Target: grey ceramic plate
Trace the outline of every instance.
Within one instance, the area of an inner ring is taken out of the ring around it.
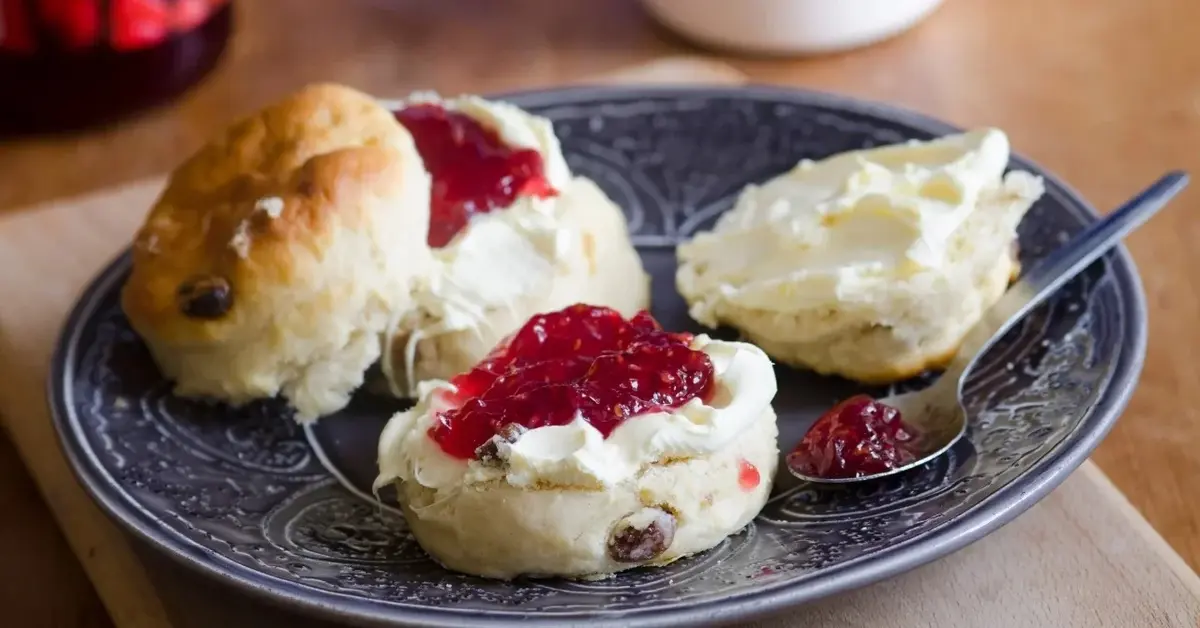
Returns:
[[[1114,423],[1136,381],[1145,348],[1145,312],[1139,281],[1128,257],[1121,251],[1094,265],[1008,335],[973,374],[967,388],[970,436],[942,460],[897,479],[830,491],[781,478],[770,503],[753,525],[709,552],[664,568],[630,572],[602,582],[532,581],[497,583],[447,572],[425,557],[394,512],[361,498],[374,473],[375,438],[397,402],[363,392],[350,408],[305,432],[273,401],[235,409],[175,398],[119,310],[117,294],[130,260],[121,256],[88,288],[68,321],[55,360],[49,396],[65,450],[85,486],[118,522],[182,564],[304,612],[362,624],[436,626],[553,624],[691,626],[758,615],[881,579],[944,555],[984,535],[1032,505],[1079,465]],[[695,329],[673,287],[673,243],[711,224],[746,183],[767,179],[804,158],[953,131],[944,124],[894,109],[825,95],[770,89],[585,89],[518,94],[510,99],[554,120],[572,168],[595,179],[628,213],[632,231],[654,280],[654,314],[669,328]],[[780,368],[777,405],[783,449],[795,442],[821,409],[860,388],[848,382]],[[1092,210],[1065,186],[1048,176],[1048,192],[1020,226],[1023,260],[1035,260],[1094,217]],[[1013,165],[1038,170],[1019,158]]]

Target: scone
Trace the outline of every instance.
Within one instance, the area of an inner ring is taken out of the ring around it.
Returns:
[[[446,100],[422,93],[399,105],[398,118],[411,130],[433,180],[430,239],[435,268],[416,290],[416,308],[403,317],[391,337],[383,368],[396,394],[413,397],[419,381],[445,379],[470,368],[501,340],[534,314],[579,302],[610,306],[629,316],[649,305],[649,280],[630,241],[624,213],[591,181],[571,174],[549,120],[529,114],[512,105],[467,96]]]
[[[344,87],[316,84],[229,127],[175,170],[135,239],[132,272],[121,293],[124,312],[180,395],[217,398],[234,404],[281,394],[295,407],[299,420],[313,419],[342,408],[381,354],[383,333],[394,326],[396,316],[411,309],[415,279],[428,275],[432,262],[428,247],[430,180],[410,135],[388,110],[366,95]]]
[[[777,389],[772,364],[763,352],[751,345],[666,332],[645,312],[626,320],[612,309],[578,304],[532,318],[477,366],[445,383],[425,382],[417,406],[392,418],[380,438],[377,489],[393,484],[415,540],[436,560],[452,570],[506,580],[522,575],[595,578],[642,565],[662,565],[713,547],[748,524],[766,503],[777,466],[777,427],[771,403]]]
[[[713,229],[678,247],[677,288],[689,303],[691,316],[706,326],[730,325],[778,361],[868,383],[885,383],[906,378],[950,360],[967,332],[1002,294],[1017,272],[1016,227],[1028,209],[1044,192],[1041,179],[1023,171],[1004,172],[1010,156],[1008,138],[999,130],[983,129],[922,143],[915,142],[841,154],[819,161],[803,161],[790,171],[766,183],[747,187],[732,210],[720,217]]]

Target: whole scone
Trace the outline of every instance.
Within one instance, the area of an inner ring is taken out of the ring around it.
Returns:
[[[591,180],[571,174],[549,120],[528,113],[512,105],[469,96],[443,100],[431,94],[419,94],[397,107],[436,107],[429,116],[451,115],[480,141],[493,142],[491,152],[514,151],[537,159],[543,178],[535,193],[521,193],[485,211],[476,210],[447,241],[431,241],[434,268],[415,291],[416,308],[404,316],[390,335],[383,366],[393,391],[400,396],[415,396],[419,382],[447,379],[468,369],[532,315],[580,302],[609,306],[628,316],[649,306],[649,279],[631,242],[624,212]],[[431,234],[448,237],[439,221],[454,222],[448,211],[439,211],[437,192],[465,167],[500,175],[492,162],[471,164],[472,150],[444,176],[438,163],[447,160],[434,138],[417,135],[418,151],[429,151],[425,164],[433,169],[434,197]],[[472,208],[488,203],[471,200]]]
[[[752,345],[664,332],[644,313],[625,323],[612,309],[577,305],[532,318],[482,363],[448,383],[425,383],[417,406],[392,418],[380,437],[377,488],[394,484],[412,535],[433,558],[450,569],[502,580],[531,575],[595,579],[634,567],[663,565],[713,547],[754,520],[769,496],[778,460],[776,417],[770,403],[777,389],[772,366],[766,355]]]
[[[429,224],[430,181],[408,132],[375,99],[346,87],[315,84],[230,126],[175,170],[135,238],[132,271],[121,294],[124,312],[180,395],[213,398],[235,404],[282,394],[296,409],[298,420],[311,420],[344,407],[369,366],[381,356],[382,335],[410,305],[413,281],[428,272],[430,259],[425,239]]]
[[[1008,137],[996,129],[982,129],[923,143],[915,142],[841,154],[819,161],[803,161],[792,170],[761,185],[747,186],[733,209],[720,217],[714,228],[679,246],[676,282],[693,318],[707,326],[730,325],[779,362],[868,383],[887,383],[911,377],[952,358],[966,333],[1004,292],[1017,271],[1016,226],[1044,189],[1041,179],[1023,171],[1004,173],[1009,159]]]

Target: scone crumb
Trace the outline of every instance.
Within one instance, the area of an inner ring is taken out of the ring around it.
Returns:
[[[142,238],[137,241],[137,245],[148,253],[155,254],[159,254],[158,239],[157,234],[150,233],[147,237]]]
[[[272,219],[277,218],[281,215],[284,208],[284,202],[282,198],[278,197],[265,197],[258,200],[255,205],[255,210],[266,213]]]
[[[597,269],[596,250],[596,245],[594,236],[590,233],[584,233],[582,237],[582,249],[587,262],[588,270],[588,275],[595,275]]]
[[[252,239],[250,232],[253,221],[258,214],[264,214],[270,219],[280,218],[285,206],[283,199],[276,196],[259,198],[255,203],[253,213],[239,224],[229,244],[242,260],[248,257]]]
[[[251,240],[249,233],[249,220],[240,223],[236,229],[234,234],[230,240],[229,245],[236,253],[239,258],[246,259],[249,255]]]

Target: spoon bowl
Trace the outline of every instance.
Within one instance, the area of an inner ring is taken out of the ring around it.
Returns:
[[[843,484],[876,480],[921,466],[943,454],[965,435],[968,423],[966,410],[962,402],[962,390],[966,376],[981,356],[1023,317],[1160,210],[1188,184],[1188,174],[1176,171],[1167,174],[1116,210],[1091,225],[1025,272],[968,332],[956,353],[941,376],[930,386],[922,390],[881,398],[878,402],[898,410],[905,424],[913,428],[915,439],[905,445],[914,455],[912,460],[881,472],[847,477],[824,477],[807,475],[789,463],[789,471],[802,480],[814,483]]]

